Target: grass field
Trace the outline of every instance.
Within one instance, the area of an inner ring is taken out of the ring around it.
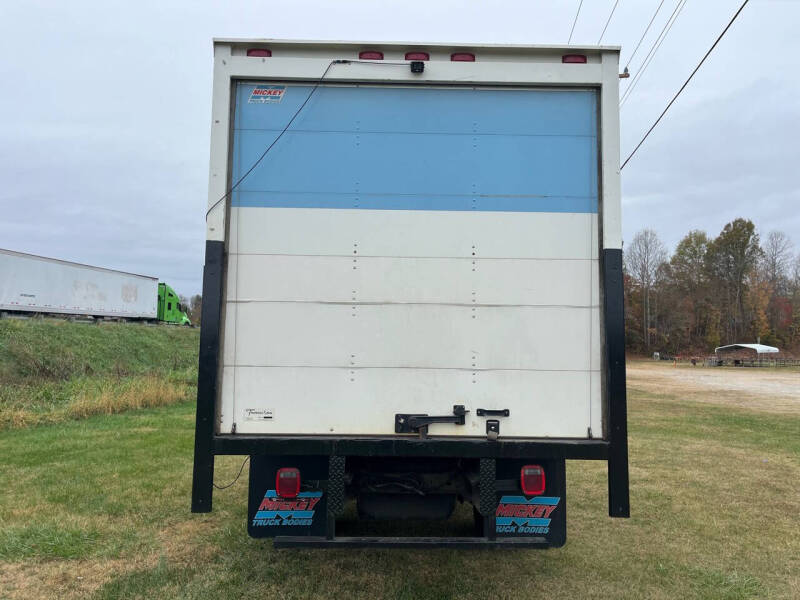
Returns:
[[[165,326],[148,326],[137,324],[109,324],[95,325],[55,320],[34,320],[26,321],[5,319],[0,321],[0,429],[19,427],[81,418],[91,415],[184,402],[194,397],[196,385],[197,351],[199,343],[199,330]]]
[[[192,402],[0,431],[0,598],[509,598],[528,597],[571,598],[798,598],[800,589],[800,416],[689,401],[630,379],[631,520],[610,520],[606,515],[606,481],[603,463],[568,463],[568,539],[566,547],[549,551],[273,550],[269,541],[249,539],[246,534],[246,474],[229,490],[215,492],[215,511],[204,516],[189,513],[193,425]],[[242,461],[237,456],[219,459],[218,481],[231,481]]]

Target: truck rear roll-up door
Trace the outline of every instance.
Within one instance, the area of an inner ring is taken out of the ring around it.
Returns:
[[[276,146],[232,194],[225,311],[220,432],[265,434],[394,435],[395,413],[449,414],[457,403],[469,408],[465,425],[432,424],[429,435],[485,436],[485,420],[474,413],[477,407],[510,409],[510,417],[502,419],[501,437],[586,437],[590,427],[598,437],[601,431],[599,284],[597,268],[597,94],[590,90],[504,89],[334,85],[320,87]],[[276,137],[311,91],[310,85],[238,83],[236,89],[233,136],[232,181],[237,181]],[[278,89],[267,103],[254,89]]]

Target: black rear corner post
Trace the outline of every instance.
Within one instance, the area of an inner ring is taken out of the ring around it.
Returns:
[[[627,428],[624,321],[622,249],[603,249],[604,311],[606,342],[606,354],[605,359],[608,406],[607,420],[609,440],[608,467],[609,507],[609,516],[626,518],[630,516]]]
[[[192,496],[192,512],[210,512],[212,508],[212,499],[214,464],[213,442],[216,399],[218,384],[224,257],[224,241],[207,241],[203,281],[203,298],[199,358],[194,461]]]

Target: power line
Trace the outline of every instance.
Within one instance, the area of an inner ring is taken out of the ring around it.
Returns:
[[[604,35],[613,16],[619,2],[619,0],[616,0],[613,6],[610,14],[607,20],[600,36],[597,43],[599,45],[601,42]]]
[[[687,79],[670,101],[666,107],[633,150],[620,167],[621,171],[631,159],[658,124],[689,83],[711,53],[738,17],[746,5],[748,4],[749,0],[745,0],[715,41],[703,57]]]
[[[656,10],[647,26],[639,40],[632,54],[629,58],[625,66],[625,68],[629,67],[630,63],[631,63],[649,30],[663,5],[666,0],[661,0]]]
[[[658,37],[640,66],[636,75],[626,89],[620,102],[620,106],[624,105],[641,79],[657,53],[686,4],[687,0],[679,0],[677,5]]]
[[[666,38],[674,23],[688,0],[678,0],[677,4],[670,15],[656,38],[653,42],[647,54],[636,70],[636,73],[633,78],[629,83],[620,101],[620,106],[624,105],[630,95],[640,80],[652,61],[661,45]]]
[[[583,0],[580,0],[578,8],[574,19],[568,40],[568,44],[570,44],[578,18],[580,13],[583,2]]]

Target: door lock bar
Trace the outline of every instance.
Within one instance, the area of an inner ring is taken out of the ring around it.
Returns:
[[[446,423],[458,425],[465,425],[465,416],[469,411],[465,409],[464,405],[454,405],[452,415],[434,416],[430,416],[426,414],[410,414],[400,413],[395,415],[395,433],[411,433],[418,432],[421,438],[427,437],[429,424]]]

